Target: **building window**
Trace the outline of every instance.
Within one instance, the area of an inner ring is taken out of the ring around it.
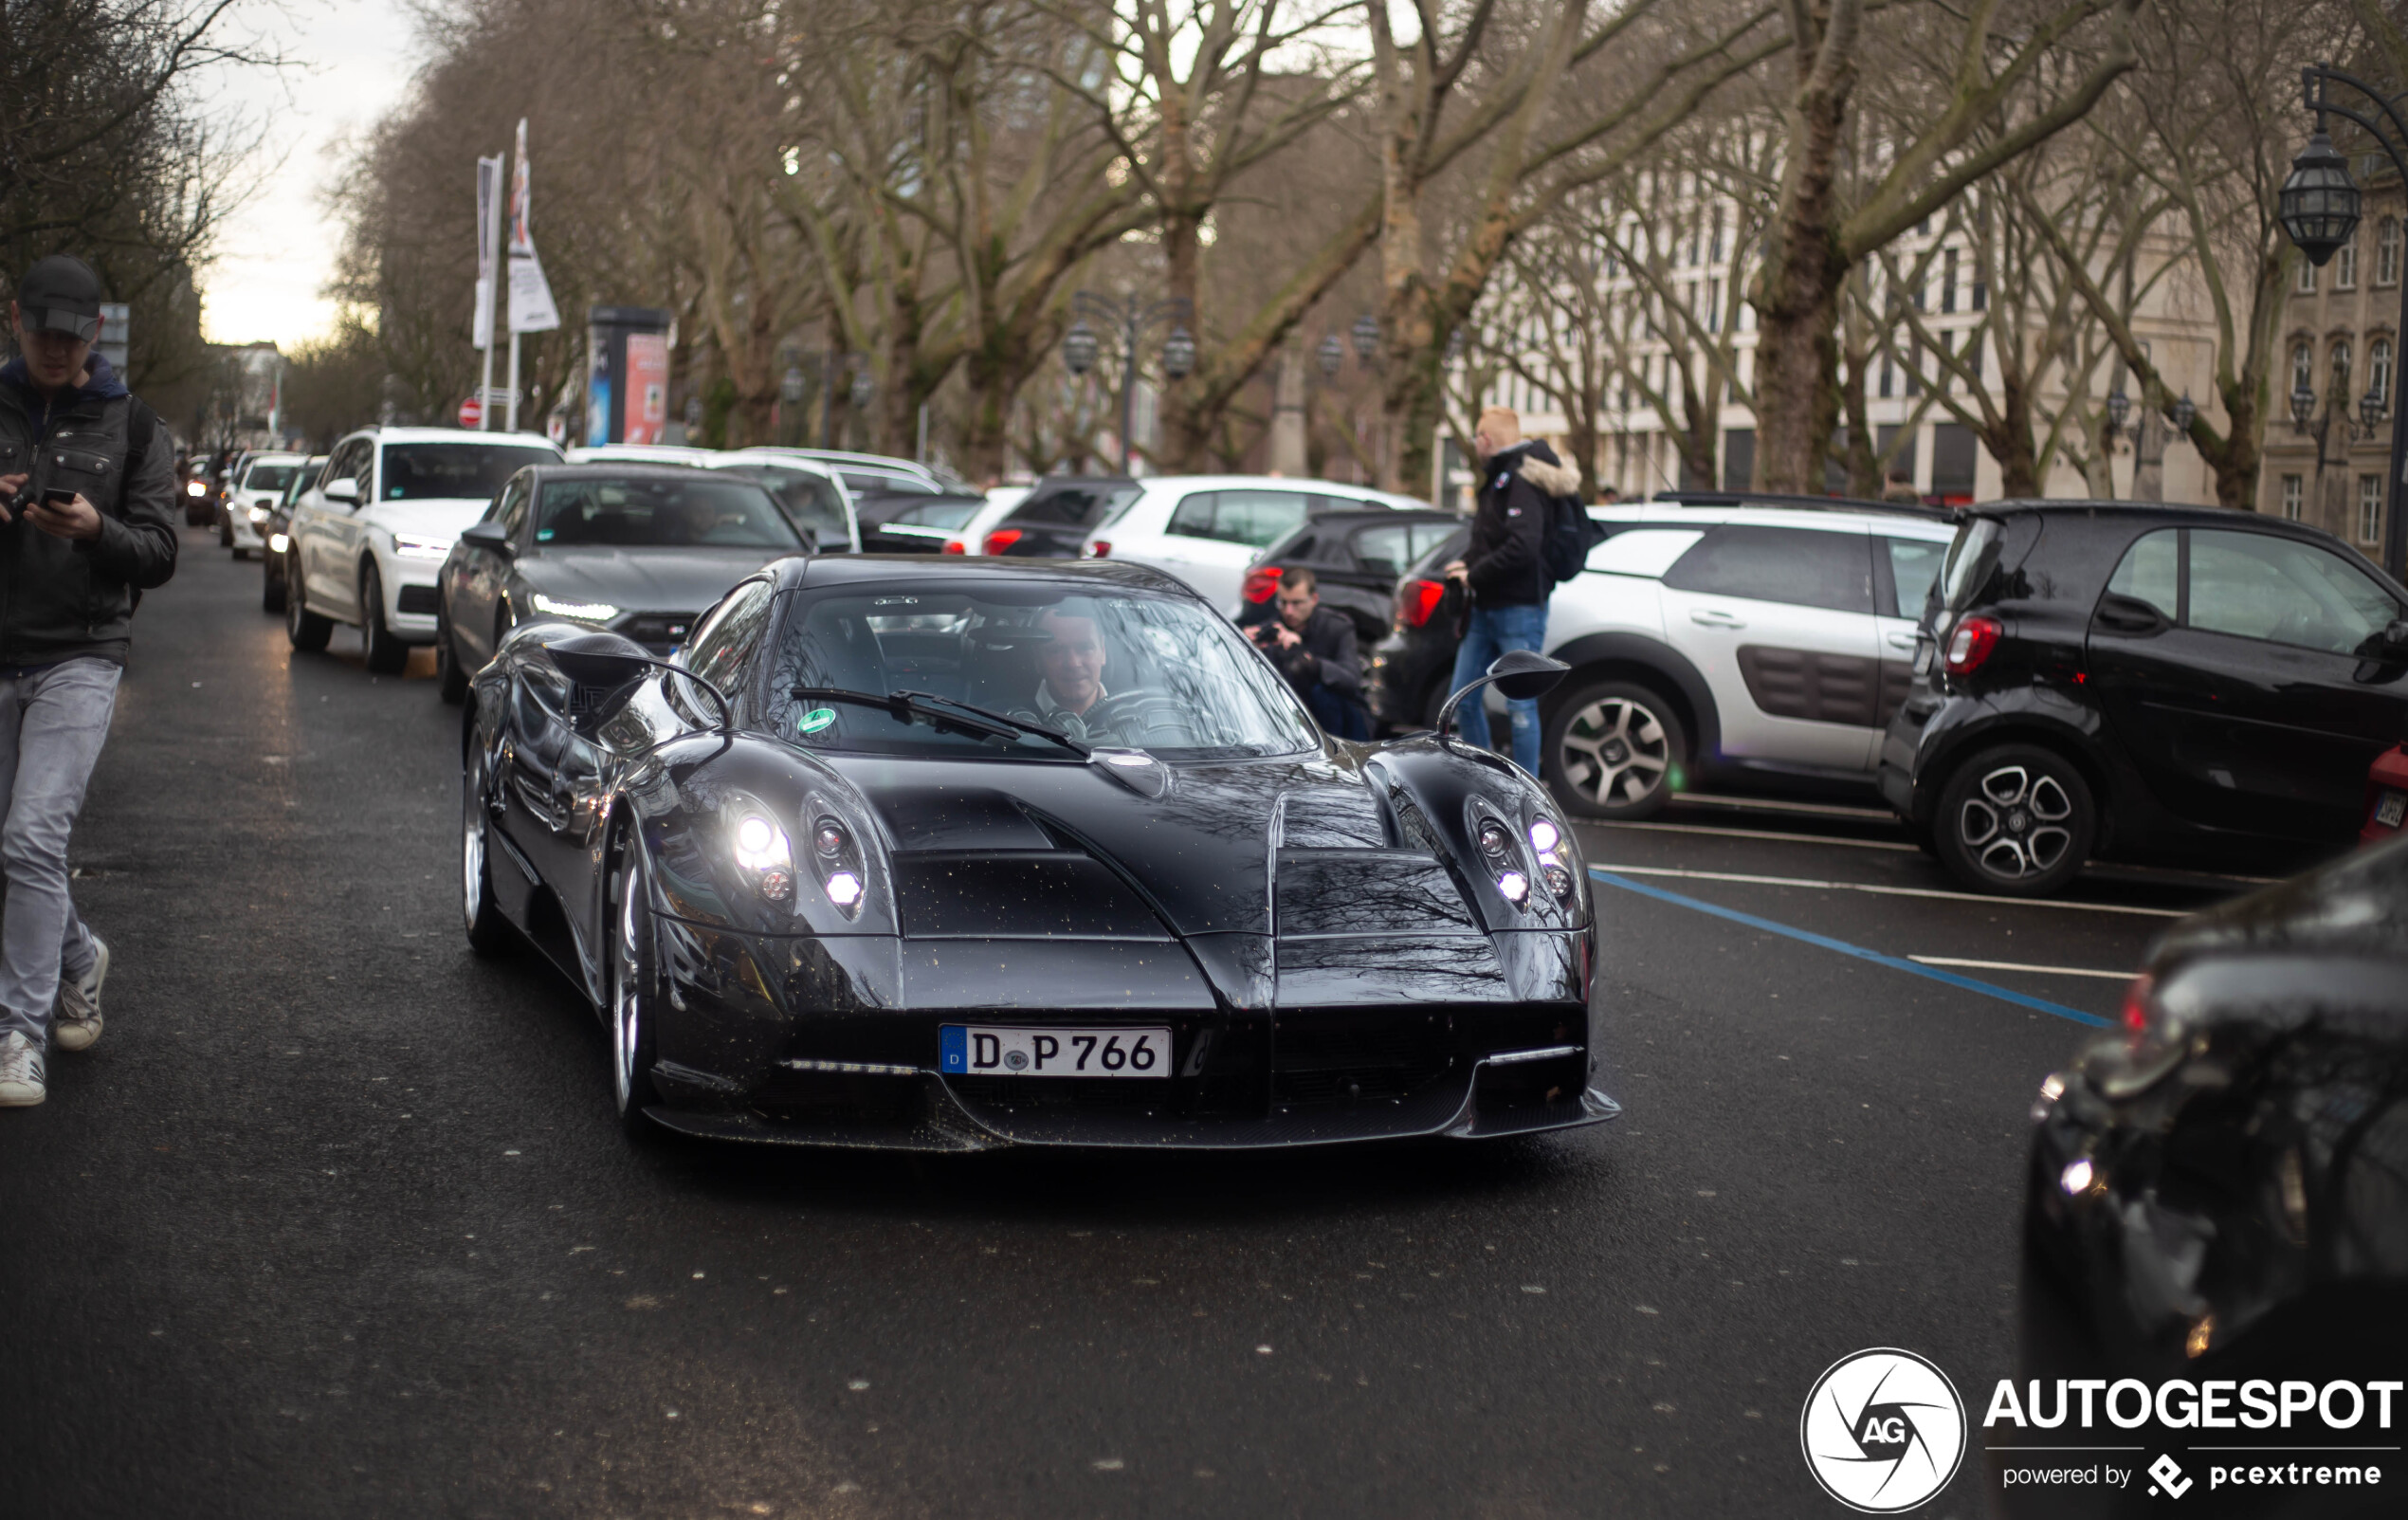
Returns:
[[[2294,289],[2296,293],[2307,294],[2313,293],[2316,289],[2316,270],[2314,266],[2308,263],[2303,258],[2297,268]]]
[[[2281,477],[2281,508],[2283,519],[2296,522],[2301,520],[2304,504],[2304,476],[2297,474],[2286,474]]]
[[[2377,338],[2369,342],[2369,368],[2368,394],[2375,398],[2380,408],[2388,411],[2390,403],[2390,391],[2392,387],[2393,347],[2390,339]]]
[[[2333,260],[2335,272],[2334,288],[2337,292],[2354,290],[2357,284],[2357,255],[2354,238],[2340,247]]]
[[[1941,295],[1941,311],[1944,314],[1954,313],[1957,308],[1957,297],[1959,256],[1958,250],[1952,247],[1945,250],[1943,263],[1943,280]]]
[[[2358,540],[2362,544],[2375,544],[2378,540],[2381,523],[2382,477],[2376,475],[2360,475],[2358,479]]]
[[[1706,319],[1706,328],[1710,333],[1720,333],[1722,329],[1722,301],[1723,297],[1722,281],[1718,278],[1706,282],[1707,294]]]
[[[2375,282],[2379,286],[2396,285],[2399,279],[2401,240],[2400,223],[2398,218],[2385,217],[2378,225]]]
[[[2330,394],[2336,407],[2347,411],[2352,401],[2351,388],[2352,356],[2350,344],[2346,339],[2338,339],[2332,345],[2329,352],[2329,364],[2331,379]]]
[[[1893,396],[1895,389],[1895,371],[1891,358],[1885,353],[1879,373],[1878,394],[1880,398],[1887,399]]]
[[[2312,392],[2312,349],[2308,343],[2302,341],[2294,345],[2291,356],[2291,391],[2295,393],[2304,390]]]

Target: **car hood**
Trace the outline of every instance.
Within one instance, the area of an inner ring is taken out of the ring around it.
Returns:
[[[407,499],[374,503],[359,514],[365,523],[387,531],[448,541],[463,529],[482,518],[488,504],[486,500],[430,499]]]
[[[696,613],[716,603],[736,582],[753,571],[794,551],[755,548],[633,548],[598,546],[545,549],[519,559],[516,573],[528,588],[568,600],[603,602],[633,611]]]

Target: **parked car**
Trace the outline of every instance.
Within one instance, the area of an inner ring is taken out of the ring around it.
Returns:
[[[988,504],[976,493],[936,495],[877,492],[857,498],[865,551],[879,554],[938,554],[958,538]]]
[[[2364,824],[2360,836],[2362,844],[2379,843],[2399,833],[2408,820],[2408,744],[2398,745],[2381,755],[2369,769]]]
[[[2408,840],[2396,840],[2183,921],[2157,942],[2126,996],[2120,1026],[2101,1033],[2039,1089],[2026,1180],[2018,1389],[2062,1390],[2080,1378],[2224,1392],[2229,1422],[2237,1387],[2243,1426],[2270,1426],[2249,1411],[2253,1395],[2390,1375],[2408,1358],[2408,1319],[2399,1307],[2408,1273]],[[2325,1489],[2315,1500],[2216,1510],[2226,1514],[2399,1514],[2400,1498]],[[2157,1440],[2157,1429],[2107,1430],[2105,1416],[2041,1428],[2000,1421],[2000,1439],[2043,1448],[2087,1439]],[[2042,1487],[2014,1514],[2136,1513],[2147,1507],[2136,1493],[2095,1508]]]
[[[565,454],[569,463],[649,463],[731,470],[766,486],[809,542],[819,553],[861,552],[862,542],[855,498],[832,467],[790,451],[764,449],[719,450],[680,446],[621,444],[573,448]]]
[[[1285,575],[1298,566],[1312,570],[1321,603],[1354,619],[1359,641],[1367,649],[1384,637],[1394,617],[1397,582],[1402,574],[1441,544],[1455,541],[1467,529],[1459,516],[1424,506],[1402,509],[1384,507],[1339,509],[1309,519],[1289,531],[1257,557],[1242,581],[1237,624],[1249,628],[1276,616],[1275,598]]]
[[[228,493],[220,519],[220,541],[237,560],[247,559],[252,552],[265,549],[265,538],[261,531],[268,514],[301,472],[307,457],[300,453],[262,452],[250,456],[236,485]]]
[[[1588,816],[1632,819],[1653,815],[1676,791],[1710,778],[1720,784],[1870,791],[1881,731],[1908,680],[1916,614],[1953,532],[1945,511],[1905,504],[1697,491],[1590,510],[1606,538],[1591,551],[1584,572],[1557,587],[1550,599],[1545,651],[1574,668],[1541,707],[1543,775],[1564,807]],[[1433,549],[1398,585],[1393,632],[1375,650],[1371,687],[1378,717],[1400,727],[1425,724],[1446,695],[1460,640],[1461,593],[1442,574],[1462,541]]]
[[[1429,503],[1363,487],[1258,476],[1161,476],[1138,481],[1139,492],[1088,532],[1082,553],[1150,565],[1180,577],[1227,615],[1236,616],[1247,572],[1261,552],[1312,520],[1344,510],[1429,510]]]
[[[840,450],[777,446],[758,446],[746,451],[809,461],[830,467],[856,496],[876,491],[931,494],[962,489],[963,483],[949,478],[928,466],[896,457]]]
[[[741,578],[769,560],[805,553],[805,541],[765,486],[732,472],[614,462],[584,465],[540,465],[521,469],[502,487],[484,516],[463,530],[438,572],[437,666],[444,699],[459,701],[472,673],[492,658],[513,628],[527,621],[560,620],[622,635],[660,656],[674,650],[691,632],[698,617]]]
[[[370,428],[338,442],[318,483],[294,504],[285,612],[288,637],[297,650],[323,650],[336,622],[362,627],[369,669],[388,674],[403,668],[410,647],[434,642],[439,606],[435,579],[458,532],[483,513],[503,483],[527,464],[559,462],[560,450],[542,436],[420,428]]]
[[[983,505],[939,546],[939,553],[976,557],[986,554],[985,542],[989,531],[1002,522],[1031,492],[1031,486],[996,486],[985,492]]]
[[[1091,532],[1137,497],[1140,488],[1136,479],[1119,476],[1049,476],[1038,480],[1017,504],[986,533],[981,545],[984,555],[1014,558],[1074,559],[1084,556]]]
[[[284,611],[291,543],[290,531],[291,513],[300,497],[318,484],[329,456],[313,454],[298,468],[259,526],[263,540],[263,610],[279,614]]]
[[[2408,593],[2336,538],[2302,523],[2213,508],[2107,502],[2005,502],[1972,507],[1946,553],[1941,592],[1920,624],[1912,686],[1888,726],[1879,768],[1882,794],[1960,880],[1980,891],[2036,896],[2060,889],[2089,860],[2297,863],[2347,847],[2361,829],[2369,764],[2408,732]]]

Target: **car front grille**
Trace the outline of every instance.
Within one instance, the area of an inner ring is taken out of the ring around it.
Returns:
[[[399,613],[433,615],[439,611],[438,589],[431,585],[406,585],[397,589],[396,609]]]
[[[1391,1100],[1410,1096],[1444,1075],[1455,1064],[1450,1018],[1440,1013],[1412,1014],[1384,1010],[1365,1013],[1342,1012],[1288,1015],[1276,1019],[1273,1036],[1272,1089],[1274,1104],[1285,1108],[1342,1106],[1367,1100]]]

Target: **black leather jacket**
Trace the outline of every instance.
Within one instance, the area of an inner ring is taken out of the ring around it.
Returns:
[[[0,370],[0,476],[27,473],[31,477],[8,507],[11,521],[0,525],[0,668],[50,664],[87,654],[124,664],[138,592],[164,584],[174,572],[178,542],[172,516],[176,497],[173,440],[158,423],[132,478],[128,479],[129,422],[135,402],[97,354],[85,385],[46,398],[27,383],[21,359]],[[71,542],[26,523],[20,507],[54,488],[82,493],[100,514],[100,533],[93,540]]]

